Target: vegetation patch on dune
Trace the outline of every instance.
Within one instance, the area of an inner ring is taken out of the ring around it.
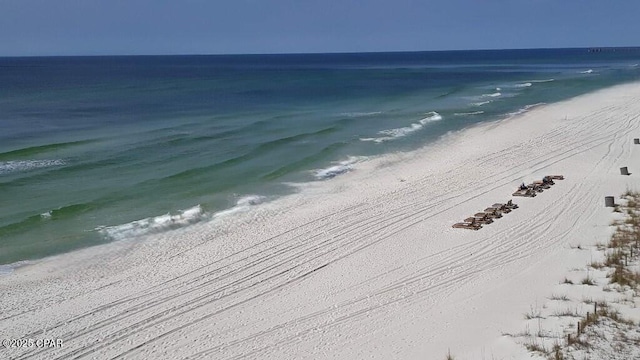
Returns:
[[[581,272],[580,277],[566,276],[557,285],[565,291],[555,292],[541,308],[537,307],[524,314],[527,320],[526,331],[516,334],[504,334],[512,337],[539,358],[552,360],[615,359],[640,358],[640,267],[640,192],[627,191],[620,199],[620,203],[613,209],[617,217],[611,224],[614,228],[613,234],[607,243],[598,243],[590,249],[598,259],[591,260]],[[588,293],[593,295],[577,298],[577,294]],[[574,250],[584,250],[586,246],[581,244]],[[532,332],[532,327],[538,330]]]

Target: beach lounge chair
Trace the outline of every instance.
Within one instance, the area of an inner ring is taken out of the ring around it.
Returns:
[[[497,208],[489,207],[484,210],[484,214],[485,213],[490,217],[494,219],[496,218],[500,218],[503,216]]]
[[[493,221],[487,214],[483,212],[479,212],[479,213],[474,214],[475,221],[481,224],[489,224],[493,222]]]
[[[552,178],[548,176],[544,176],[542,180],[543,183],[549,185],[553,185],[556,183],[551,179]]]
[[[513,200],[509,200],[505,205],[506,207],[511,209],[512,210],[517,209],[519,206],[516,204],[511,201]]]
[[[496,203],[491,206],[492,208],[496,208],[502,213],[507,213],[511,212],[511,208],[509,206],[508,208],[506,204],[498,203]]]
[[[564,180],[564,176],[562,175],[547,175],[550,179],[555,180]]]
[[[541,186],[533,183],[527,185],[527,188],[535,192],[543,192],[544,190],[545,189]]]
[[[478,230],[483,227],[477,222],[476,222],[475,218],[470,218],[467,220],[472,219],[471,221],[467,222],[466,222],[457,223],[451,226],[454,228],[459,228],[473,230]]]
[[[514,196],[531,197],[535,197],[536,196],[536,192],[534,190],[530,189],[525,189],[527,190],[518,190],[511,195]]]
[[[479,230],[482,226],[479,224],[474,225],[469,223],[457,223],[451,226],[454,228],[459,228],[473,230]]]
[[[536,186],[540,187],[544,189],[548,189],[550,188],[550,184],[546,183],[542,180],[537,180],[533,182],[533,185]]]

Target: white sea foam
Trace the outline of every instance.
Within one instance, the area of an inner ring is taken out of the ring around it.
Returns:
[[[424,115],[430,115],[424,118],[419,121],[423,125],[428,123],[442,120],[442,116],[438,113],[434,111],[432,112],[427,113]]]
[[[5,275],[7,275],[13,272],[13,268],[8,265],[0,265],[0,276]]]
[[[585,71],[581,71],[578,73],[585,74],[590,74],[594,72],[592,71],[594,70],[590,69]]]
[[[541,79],[539,80],[528,80],[518,83],[516,83],[504,84],[499,87],[496,88],[496,91],[500,92],[501,90],[505,88],[510,89],[518,89],[530,87],[537,83],[543,83],[548,82],[555,81],[555,79]],[[489,96],[489,94],[485,94],[482,96]]]
[[[25,260],[16,262],[13,263],[0,265],[0,276],[4,275],[8,275],[12,273],[14,270],[20,267],[28,265],[33,264],[33,261],[30,261]]]
[[[501,92],[505,89],[510,90],[515,89],[519,89],[533,86],[533,81],[523,81],[525,82],[515,83],[508,83],[502,84],[498,87],[494,88],[496,92]],[[484,95],[481,95],[485,97],[490,96],[494,94],[483,94]],[[503,95],[505,94],[500,94]]]
[[[552,78],[552,79],[533,80],[529,80],[528,82],[533,83],[542,83],[555,81],[556,80]]]
[[[258,205],[266,201],[267,198],[265,196],[257,195],[247,195],[242,197],[241,197],[236,201],[236,205],[229,209],[218,212],[213,215],[213,219],[218,219],[224,217],[246,211],[252,206]]]
[[[262,203],[266,200],[266,196],[256,195],[248,195],[238,199],[237,204],[237,206],[249,206],[258,205]]]
[[[408,135],[408,134],[421,129],[424,125],[421,123],[412,123],[410,126],[392,129],[384,130],[383,130],[378,133],[384,135],[388,135],[392,138],[402,137]]]
[[[315,174],[315,177],[319,179],[325,179],[332,178],[336,176],[347,172],[351,170],[353,166],[347,165],[336,165],[323,169],[317,170]]]
[[[474,103],[469,104],[475,106],[480,106],[491,103],[492,102],[491,100],[487,100],[487,101],[478,102]]]
[[[258,195],[247,195],[238,198],[235,205],[231,208],[217,212],[213,214],[208,213],[199,205],[180,211],[176,214],[166,214],[135,221],[121,225],[109,226],[101,226],[94,230],[113,240],[122,240],[182,228],[203,221],[218,219],[247,210],[251,207],[265,202],[267,197]],[[41,215],[43,217],[46,213]]]
[[[346,160],[338,162],[337,164],[323,169],[319,169],[314,171],[314,176],[320,180],[329,179],[341,174],[351,171],[356,163],[366,159],[366,157],[359,157],[351,156]]]
[[[201,206],[197,206],[181,211],[177,214],[173,214],[168,213],[163,215],[143,219],[120,225],[99,227],[95,229],[104,235],[114,240],[120,240],[164,231],[183,227],[197,222],[203,219],[206,215]]]
[[[494,92],[496,93],[486,94],[482,94],[482,97],[498,97],[502,95],[502,93],[500,92]]]
[[[540,103],[539,103],[527,105],[520,109],[514,112],[508,113],[507,116],[510,117],[516,116],[524,113],[535,107],[543,105],[545,105],[546,104],[542,102]]]
[[[483,111],[476,111],[472,112],[468,112],[458,113],[454,113],[455,116],[462,116],[477,115],[482,114],[485,112]]]
[[[56,159],[52,160],[20,160],[0,162],[0,174],[6,174],[14,172],[27,171],[39,168],[42,168],[58,166],[62,166],[66,164],[64,160],[60,159]]]
[[[52,213],[53,212],[50,211],[40,214],[40,217],[43,219],[50,219],[52,217]]]
[[[370,141],[374,142],[379,143],[396,139],[402,137],[406,136],[423,128],[426,124],[442,120],[442,116],[438,112],[433,111],[426,114],[426,115],[430,115],[422,119],[417,122],[405,127],[390,129],[379,131],[378,134],[385,135],[381,137],[371,138],[360,138],[361,141]]]
[[[377,138],[359,138],[360,141],[367,142],[374,142],[379,143],[395,139],[391,137],[379,137]]]

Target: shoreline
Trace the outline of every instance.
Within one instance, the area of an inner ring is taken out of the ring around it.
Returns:
[[[601,201],[606,190],[618,195],[618,188],[634,184],[632,177],[615,176],[620,161],[631,166],[632,138],[640,135],[639,82],[608,88],[565,101],[543,105],[521,115],[463,129],[415,152],[390,154],[358,164],[354,170],[325,182],[305,184],[301,193],[264,203],[221,224],[197,223],[177,239],[172,232],[82,250],[49,258],[0,278],[7,295],[2,305],[1,334],[14,339],[46,327],[48,336],[73,336],[55,354],[62,356],[68,351],[98,351],[105,356],[124,354],[131,358],[168,357],[184,352],[198,356],[282,358],[335,358],[444,357],[449,347],[454,355],[463,359],[484,354],[520,354],[500,337],[501,332],[517,329],[533,298],[544,298],[568,263],[578,265],[582,259],[565,259],[567,247],[579,237],[593,237],[606,230]],[[519,183],[553,173],[565,174],[566,179],[533,199],[513,199],[521,208],[477,232],[449,228],[451,224],[495,202],[505,202]],[[162,340],[167,346],[155,354],[152,345]]]
[[[62,249],[53,248],[44,252],[31,253],[32,256],[8,256],[0,266],[0,276],[11,272],[13,268],[21,266],[22,261],[37,262],[48,257],[60,255],[127,238],[138,237],[146,237],[167,230],[186,227],[194,223],[209,220],[238,211],[245,211],[248,205],[255,205],[253,198],[261,198],[256,202],[268,201],[293,194],[300,188],[304,188],[310,182],[329,180],[352,170],[363,160],[385,158],[399,154],[410,154],[427,149],[453,134],[485,124],[491,124],[519,116],[537,107],[546,106],[546,102],[538,102],[525,105],[492,116],[490,120],[477,123],[467,124],[464,128],[442,133],[425,143],[400,145],[396,150],[386,148],[383,153],[376,152],[363,154],[357,151],[343,153],[328,163],[320,164],[314,169],[308,169],[297,174],[298,179],[291,179],[276,183],[262,183],[255,187],[236,192],[218,194],[227,199],[222,201],[225,205],[214,205],[209,201],[201,199],[191,199],[178,206],[159,209],[118,221],[92,223],[77,232],[82,239],[70,248]],[[399,130],[414,130],[412,126],[417,126],[421,129],[427,123],[441,121],[442,117],[437,111],[428,111],[422,115],[430,115],[407,126],[381,130],[378,135]],[[19,224],[35,217],[45,222],[50,221],[51,215],[76,205],[61,206],[49,206],[14,224]],[[512,85],[505,84],[500,86],[515,89],[528,87],[533,83],[557,81],[553,78],[547,79],[527,80],[524,84],[514,80]],[[398,140],[408,135],[400,131],[400,134],[366,139],[360,138],[360,141],[368,140],[385,142],[389,139]],[[447,120],[452,116],[476,113],[447,114]],[[37,238],[40,236],[29,233],[26,237]],[[479,97],[491,96],[496,94],[484,94]],[[147,206],[132,206],[132,208],[144,208]],[[300,179],[305,172],[307,179]],[[564,97],[553,101],[561,102]],[[84,205],[81,200],[78,205]],[[374,114],[378,112],[364,114]]]
[[[0,276],[10,275],[16,269],[43,261],[96,247],[108,246],[113,243],[131,238],[140,241],[168,231],[188,231],[188,227],[196,223],[207,222],[234,214],[251,211],[255,205],[260,205],[265,202],[277,201],[284,197],[300,195],[300,191],[305,189],[322,187],[322,184],[353,171],[365,161],[374,164],[378,162],[389,163],[402,160],[390,160],[390,158],[418,153],[437,145],[444,140],[461,132],[480,126],[488,126],[523,115],[534,108],[546,105],[548,103],[538,103],[525,106],[516,111],[500,115],[495,120],[471,124],[464,128],[450,131],[446,134],[440,136],[437,140],[429,142],[417,148],[412,147],[404,150],[396,150],[376,155],[347,155],[326,164],[322,167],[304,171],[312,175],[315,179],[302,182],[283,182],[277,185],[289,187],[288,192],[279,194],[256,192],[247,192],[239,194],[234,194],[235,202],[228,207],[212,210],[205,210],[202,204],[196,204],[190,207],[114,225],[102,225],[86,231],[100,233],[107,243],[90,245],[63,252],[40,257],[20,259],[9,263],[0,264]],[[51,216],[51,210],[39,215],[43,217]],[[432,116],[441,117],[436,111],[426,113]],[[549,80],[539,80],[544,82]]]

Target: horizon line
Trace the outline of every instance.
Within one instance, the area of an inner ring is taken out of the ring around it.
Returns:
[[[466,52],[482,51],[545,50],[557,50],[561,49],[574,50],[594,50],[594,52],[603,52],[620,49],[623,50],[640,50],[640,45],[632,46],[599,46],[577,47],[551,47],[529,48],[493,48],[479,49],[419,50],[403,50],[369,51],[344,51],[314,52],[292,52],[238,53],[198,53],[136,54],[86,54],[82,55],[78,54],[39,55],[0,55],[0,58],[34,58],[57,57],[142,57],[165,56],[265,56],[272,55],[276,56],[283,55],[338,55],[361,54],[374,54],[407,53]]]

